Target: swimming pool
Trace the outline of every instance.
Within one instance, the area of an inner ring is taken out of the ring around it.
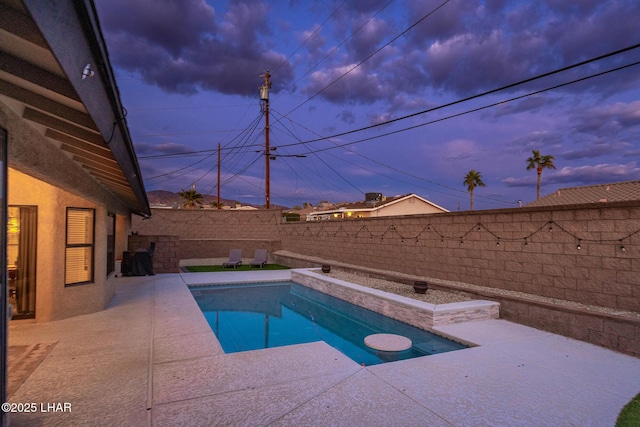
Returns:
[[[199,286],[190,288],[195,299],[226,353],[246,351],[319,341],[324,341],[360,364],[372,365],[468,348],[463,345],[312,289],[294,282],[272,282],[250,284]],[[402,335],[412,340],[411,349],[400,352],[375,351],[364,344],[364,337],[379,333],[388,333]]]

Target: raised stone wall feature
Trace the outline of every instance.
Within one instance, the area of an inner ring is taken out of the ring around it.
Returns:
[[[293,281],[343,300],[350,302],[397,320],[425,330],[432,330],[434,326],[478,320],[498,319],[499,315],[499,302],[479,300],[456,303],[436,305],[373,289],[325,276],[310,270],[293,270],[291,276]]]

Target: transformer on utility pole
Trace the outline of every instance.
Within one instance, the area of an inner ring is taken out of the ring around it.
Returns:
[[[265,116],[265,149],[264,153],[265,159],[265,201],[265,205],[266,209],[270,209],[270,158],[269,135],[269,89],[271,88],[270,75],[268,68],[265,73],[266,74],[261,75],[264,79],[264,83],[260,87],[260,96],[261,106]]]

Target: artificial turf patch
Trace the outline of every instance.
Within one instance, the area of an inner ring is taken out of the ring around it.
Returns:
[[[224,267],[221,265],[193,266],[188,266],[184,267],[187,271],[192,272],[211,272],[234,271],[248,271],[271,270],[285,270],[290,268],[288,267],[276,264],[265,264],[261,270],[259,267],[252,267],[247,264],[245,265],[240,265],[235,268],[231,267]]]

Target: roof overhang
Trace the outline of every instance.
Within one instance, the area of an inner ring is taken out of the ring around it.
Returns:
[[[89,178],[97,181],[133,212],[140,215],[150,215],[150,209],[139,167],[125,118],[126,113],[121,103],[93,0],[58,0],[54,2],[44,2],[40,0],[0,0],[0,99],[39,132],[83,168]]]

